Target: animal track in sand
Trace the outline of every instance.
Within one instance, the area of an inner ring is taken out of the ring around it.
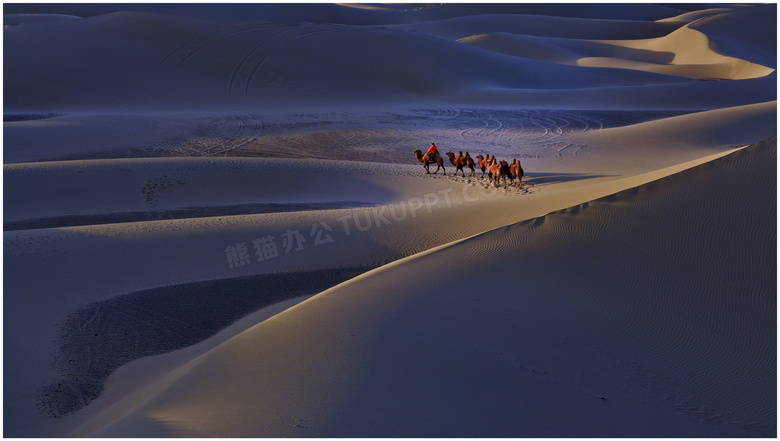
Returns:
[[[271,27],[250,23],[244,23],[222,27],[205,32],[195,36],[172,51],[157,64],[150,72],[127,89],[124,93],[114,100],[113,105],[125,110],[132,107],[163,84],[176,69],[202,49],[207,46],[225,38],[249,32],[257,32],[267,30]]]
[[[224,156],[301,158],[405,164],[416,164],[410,150],[427,147],[432,141],[446,151],[468,151],[473,156],[487,153],[506,158],[538,159],[580,154],[586,146],[575,143],[570,135],[591,130],[623,126],[678,114],[682,112],[621,111],[569,111],[534,109],[489,109],[442,107],[431,106],[425,108],[399,111],[371,112],[344,111],[321,113],[262,114],[249,112],[222,113],[185,122],[191,127],[190,134],[121,152],[113,151],[104,153],[110,156]]]

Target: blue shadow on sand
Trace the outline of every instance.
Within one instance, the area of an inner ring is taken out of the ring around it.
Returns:
[[[545,185],[557,183],[569,182],[581,180],[613,176],[615,175],[605,175],[581,173],[536,173],[532,172],[530,173],[525,173],[523,181],[536,185]]]
[[[211,337],[238,320],[260,309],[288,299],[315,294],[372,269],[372,267],[316,270],[277,274],[267,274],[198,282],[156,288],[129,293],[89,304],[69,314],[60,325],[52,362],[61,376],[58,381],[42,385],[37,392],[37,404],[42,413],[56,418],[70,414],[84,407],[103,392],[103,384],[107,377],[119,367],[138,358],[156,355],[187,347]]]
[[[107,213],[90,215],[65,215],[4,222],[3,227],[4,231],[8,231],[93,225],[161,220],[242,215],[272,213],[366,207],[374,204],[357,201],[336,201],[324,203],[269,203],[241,204],[217,206],[187,207],[178,209],[130,212]]]

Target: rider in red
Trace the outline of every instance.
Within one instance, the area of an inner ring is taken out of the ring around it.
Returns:
[[[426,154],[428,156],[428,160],[432,162],[434,154],[437,152],[437,148],[433,142],[430,147]]]

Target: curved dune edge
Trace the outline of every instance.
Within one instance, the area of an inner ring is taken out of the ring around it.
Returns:
[[[653,39],[641,40],[611,40],[602,42],[622,47],[653,52],[661,54],[668,53],[674,56],[668,64],[655,67],[648,67],[645,63],[634,65],[635,69],[699,79],[720,79],[737,80],[763,77],[772,74],[775,69],[748,61],[720,54],[712,49],[712,42],[705,34],[686,25],[666,36]],[[593,67],[621,67],[618,60],[614,65],[608,60],[593,58],[585,58],[578,61],[577,65],[585,65]]]
[[[35,109],[111,109],[118,111],[197,109],[256,109],[268,101],[280,108],[321,107],[366,105],[366,101],[383,104],[421,102],[438,99],[450,90],[466,90],[484,82],[519,88],[570,88],[602,86],[616,82],[638,84],[679,82],[680,78],[635,71],[613,72],[525,60],[523,64],[491,52],[481,51],[435,35],[439,26],[428,22],[423,33],[397,26],[354,26],[287,22],[270,25],[264,22],[240,23],[166,16],[161,14],[124,12],[76,20],[45,23],[33,29],[22,26],[5,29],[8,88],[5,99],[6,108],[22,113]],[[588,20],[584,37],[599,38],[664,35],[677,25],[626,21]],[[540,21],[552,21],[552,25],[582,20],[528,15],[517,24],[512,16],[476,16],[483,28],[522,28],[523,23],[539,26]],[[72,63],[52,63],[60,57],[71,57]],[[649,28],[648,34],[635,34],[636,28]],[[350,51],[330,51],[334,47],[350,47]],[[70,35],[67,43],[57,38],[61,34]],[[393,62],[402,58],[413,68]],[[620,26],[623,32],[613,33],[611,25]],[[156,37],[154,46],[149,44],[149,34]],[[33,75],[38,83],[26,81]]]
[[[610,176],[566,172],[565,163],[553,168],[557,173],[529,173],[529,182],[537,183],[539,191],[519,198],[505,197],[485,198],[456,210],[440,202],[429,214],[423,207],[420,215],[347,237],[340,230],[338,217],[356,213],[364,224],[370,213],[362,210],[335,210],[327,212],[289,213],[172,220],[74,227],[50,230],[14,231],[5,233],[6,272],[14,275],[6,280],[6,289],[37,294],[12,306],[22,313],[6,319],[5,325],[17,336],[13,341],[41,348],[57,336],[40,331],[38,321],[59,322],[65,314],[89,303],[124,293],[164,286],[266,272],[323,269],[347,265],[384,264],[452,241],[570,206],[576,205],[677,172],[731,152],[719,147],[707,150],[671,149],[660,157],[663,163],[675,165],[644,174],[625,172]],[[308,235],[313,223],[327,221],[334,229],[335,247],[307,247],[286,257],[230,269],[225,260],[225,246],[296,228]],[[480,187],[472,187],[462,178],[435,176],[411,179],[393,165],[366,164],[352,171],[372,169],[379,172],[372,182],[400,197],[422,197],[424,192],[450,190],[455,206],[465,187],[472,198]],[[29,164],[10,167],[17,171],[46,170],[53,179],[57,170],[72,172],[77,176],[95,172],[114,172],[120,168],[148,166],[152,177],[162,164],[178,164],[184,169],[203,160],[161,159],[117,160],[86,162]],[[59,433],[82,417],[75,414],[72,419],[44,421],[34,429],[42,433]],[[333,184],[350,182],[346,172],[356,164],[317,163],[313,170],[340,170],[342,178],[326,174]],[[30,375],[35,386],[48,374],[46,353],[36,357],[32,354],[21,365],[40,365],[41,375]],[[235,176],[233,166],[252,171],[247,165],[257,161],[217,158],[205,161],[228,167],[226,175]],[[592,172],[606,165],[597,154],[578,166]],[[606,151],[605,156],[616,170],[627,167],[625,158],[619,161],[615,153]],[[660,165],[632,159],[633,166],[646,170]],[[312,167],[312,161],[285,160],[293,167]],[[175,204],[189,193],[170,194],[167,204]],[[37,277],[41,262],[45,262],[48,278]],[[384,174],[389,168],[400,174],[400,181]],[[46,306],[42,307],[30,298],[47,298]],[[142,185],[145,180],[143,173],[130,180]],[[23,318],[33,312],[40,320],[28,321]],[[743,135],[754,135],[754,128],[748,125]],[[319,174],[309,173],[308,177],[318,183]],[[628,160],[642,150],[628,152]],[[712,127],[705,125],[700,129],[706,134]],[[188,190],[203,195],[197,186]],[[282,183],[270,175],[271,182]],[[10,397],[18,388],[6,392]],[[85,173],[77,173],[83,164]],[[20,405],[21,412],[31,411]],[[19,375],[9,368],[9,375]],[[241,195],[228,192],[229,197]]]
[[[718,14],[702,18],[692,23],[690,27],[707,35],[711,42],[713,48],[720,53],[777,68],[777,48],[776,44],[777,26],[777,4],[769,3],[747,8],[738,8],[730,13]]]
[[[81,429],[100,436],[394,436],[402,422],[404,436],[469,436],[468,424],[481,419],[480,436],[630,436],[637,434],[704,436],[765,436],[772,431],[771,413],[761,391],[763,382],[772,381],[774,343],[762,332],[774,323],[768,311],[774,304],[770,258],[758,263],[748,256],[772,256],[772,208],[753,210],[773,190],[775,139],[675,175],[582,206],[490,232],[399,261],[339,285],[256,326],[161,378],[151,399],[100,431],[91,432],[109,422],[92,421]],[[468,272],[446,290],[416,283],[432,270],[468,266]],[[563,414],[582,423],[599,417],[603,432],[584,433],[561,423]],[[657,239],[695,219],[703,220],[692,239]],[[752,300],[733,311],[732,290],[747,282]],[[639,264],[643,256],[664,257],[670,260],[657,270]],[[507,421],[497,410],[501,405],[534,419]],[[727,240],[706,244],[696,239],[719,237],[723,225],[730,225]],[[708,215],[723,198],[733,202],[729,210]],[[608,281],[605,288],[582,282],[598,279]],[[586,372],[587,381],[570,376],[575,371]],[[610,244],[589,252],[589,243]],[[703,392],[690,384],[710,384]],[[746,256],[742,240],[753,246]],[[530,394],[532,401],[517,400]],[[697,252],[685,252],[693,244]]]
[[[507,55],[582,67],[627,69],[695,79],[714,80],[739,80],[765,77],[775,72],[774,68],[716,52],[712,41],[706,34],[692,28],[695,22],[683,26],[662,37],[631,40],[618,39],[600,40],[579,40],[496,32],[465,37],[457,40],[462,43]]]
[[[657,20],[659,22],[678,22],[689,23],[702,18],[718,15],[724,13],[728,13],[733,10],[729,8],[711,8],[707,9],[694,11],[684,13],[677,16],[671,17],[666,18]]]
[[[711,110],[684,115],[617,128],[612,128],[575,135],[577,141],[588,143],[592,142],[604,145],[620,145],[630,139],[635,144],[648,144],[662,149],[670,144],[662,140],[674,139],[677,143],[702,147],[724,146],[757,142],[776,134],[777,108],[777,101]]]

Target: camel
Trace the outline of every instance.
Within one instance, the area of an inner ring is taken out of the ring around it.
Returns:
[[[480,153],[477,156],[478,163],[480,168],[482,172],[482,177],[484,177],[488,162],[488,158],[483,157]]]
[[[494,157],[487,163],[487,167],[489,178],[491,182],[498,186],[499,178],[502,172],[501,168],[501,164],[496,161]]]
[[[524,171],[521,166],[519,160],[515,159],[513,159],[513,161],[510,167],[511,174],[515,176],[518,180],[518,185],[521,185],[522,181],[522,179],[524,176]]]
[[[489,167],[492,162],[496,160],[494,155],[487,155],[483,158],[481,154],[477,156],[478,161],[481,169],[483,173],[482,177],[484,177],[485,172],[487,169],[489,179],[492,179],[493,177],[492,173],[489,171]]]
[[[499,173],[496,177],[496,184],[498,184],[499,178],[503,178],[504,185],[506,186],[506,181],[508,176],[511,184],[514,178],[509,165],[507,161],[503,160],[499,162]]]
[[[447,152],[446,154],[450,160],[451,164],[456,167],[455,176],[458,170],[460,170],[465,178],[465,173],[462,167],[466,166],[470,168],[471,172],[470,176],[475,176],[474,166],[474,162],[467,151],[465,157],[462,152],[459,152],[457,157],[451,152]]]
[[[443,174],[446,175],[446,170],[443,163],[443,160],[438,151],[435,152],[433,156],[432,161],[428,160],[423,154],[420,149],[415,149],[413,152],[419,162],[423,164],[426,171],[426,173],[430,174],[429,168],[429,164],[433,163],[437,164],[437,169],[434,174],[438,172],[440,167],[443,171]]]

